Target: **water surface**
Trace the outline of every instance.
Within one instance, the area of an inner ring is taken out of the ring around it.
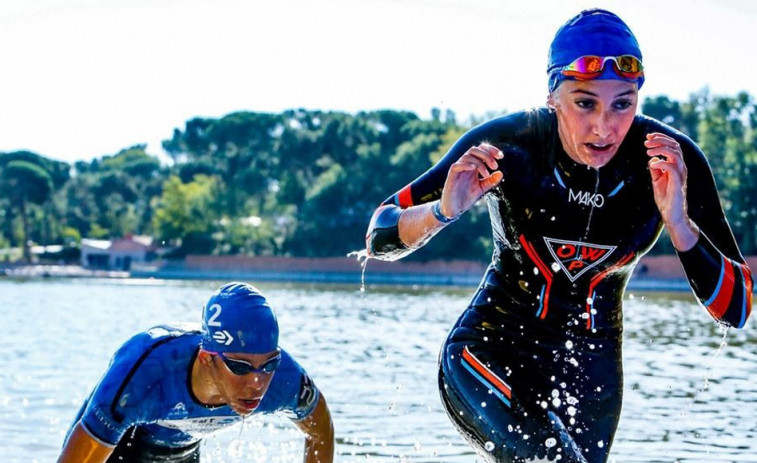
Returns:
[[[276,309],[281,327],[281,344],[309,371],[330,405],[338,438],[336,462],[480,462],[464,443],[445,415],[436,390],[437,355],[445,335],[472,294],[472,288],[368,287],[363,294],[357,286],[259,284]],[[69,280],[0,280],[0,300],[5,328],[0,347],[6,365],[0,371],[0,462],[55,462],[65,433],[80,404],[103,373],[114,350],[133,334],[157,324],[176,321],[198,321],[204,301],[221,282],[75,279]],[[624,353],[625,365],[624,408],[610,460],[617,462],[757,462],[757,353],[751,320],[742,331],[732,330],[725,335],[688,293],[666,294],[630,294],[626,296]],[[243,425],[214,435],[203,445],[204,462],[300,462],[302,457],[303,436],[282,417],[248,418]]]

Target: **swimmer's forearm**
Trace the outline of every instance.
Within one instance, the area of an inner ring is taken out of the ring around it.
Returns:
[[[413,248],[417,248],[422,246],[444,227],[446,224],[437,219],[432,211],[436,202],[432,202],[408,208],[402,211],[398,224],[399,236],[402,242],[408,247]]]
[[[452,221],[440,210],[436,212],[442,216],[438,218],[434,213],[434,207],[439,205],[438,201],[408,207],[403,209],[393,204],[386,204],[379,207],[374,213],[366,235],[366,248],[370,257],[381,260],[392,261],[397,260],[411,253],[421,247],[448,223]]]
[[[306,435],[304,453],[304,463],[332,463],[334,451],[334,432],[333,425],[329,410],[324,397],[321,393],[318,403],[310,416],[297,423],[297,425]]]
[[[680,252],[684,252],[691,249],[696,245],[699,238],[700,231],[698,226],[690,219],[686,218],[686,219],[674,224],[665,224],[665,226],[671,241],[676,250]]]
[[[751,314],[753,281],[751,270],[740,254],[729,257],[722,253],[708,238],[705,233],[699,232],[698,240],[693,247],[685,251],[677,251],[679,258],[693,291],[700,302],[715,320],[733,327],[742,328]]]
[[[101,463],[106,461],[114,449],[94,439],[85,429],[81,423],[78,423],[72,431],[58,459],[58,463]]]

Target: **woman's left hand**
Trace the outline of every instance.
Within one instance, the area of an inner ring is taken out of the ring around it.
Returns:
[[[647,153],[651,158],[648,163],[652,182],[654,197],[657,206],[675,247],[680,250],[690,249],[696,242],[698,238],[698,230],[689,218],[687,210],[687,194],[686,190],[687,170],[679,143],[669,136],[658,132],[646,134],[647,140],[643,143],[647,149]]]

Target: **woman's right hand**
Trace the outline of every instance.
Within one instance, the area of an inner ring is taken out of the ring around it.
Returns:
[[[500,183],[503,178],[503,173],[498,170],[498,160],[504,157],[503,153],[497,148],[487,143],[482,143],[469,149],[450,167],[445,183],[440,202],[440,211],[447,217],[457,217],[466,211],[486,193]]]

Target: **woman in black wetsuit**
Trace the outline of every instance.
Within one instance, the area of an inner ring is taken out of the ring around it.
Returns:
[[[751,310],[752,276],[735,242],[720,205],[711,170],[701,150],[686,136],[656,120],[637,115],[638,91],[644,80],[640,49],[631,31],[615,14],[602,10],[587,10],[574,17],[557,32],[549,51],[549,107],[505,116],[475,127],[458,140],[435,166],[385,201],[374,213],[366,238],[370,256],[391,261],[415,250],[485,195],[489,206],[495,246],[491,264],[471,302],[452,329],[440,353],[439,385],[444,407],[465,438],[488,460],[502,462],[521,461],[606,462],[617,424],[622,400],[622,295],[637,261],[650,249],[665,226],[696,296],[718,322],[742,328]]]

